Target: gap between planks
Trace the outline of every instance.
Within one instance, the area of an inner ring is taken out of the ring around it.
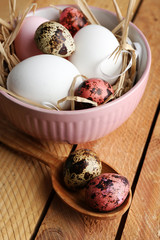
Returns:
[[[44,209],[43,209],[38,221],[36,225],[33,233],[30,239],[30,240],[34,240],[38,232],[42,222],[49,208],[55,194],[55,192],[53,188],[52,190],[44,207]]]
[[[145,0],[140,0],[138,4],[137,3],[137,7],[132,19],[132,21],[133,23],[135,19],[138,14],[140,8],[142,4],[142,2]]]

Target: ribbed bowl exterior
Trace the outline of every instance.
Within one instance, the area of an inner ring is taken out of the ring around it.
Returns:
[[[148,79],[151,62],[151,56],[150,49],[146,40],[142,33],[134,26],[132,26],[134,30],[138,34],[138,38],[143,38],[144,46],[146,49],[148,59],[145,68],[141,77],[132,89],[121,97],[111,102],[101,106],[83,110],[71,111],[61,111],[49,110],[36,107],[29,105],[18,100],[1,91],[0,92],[0,112],[6,116],[17,128],[26,133],[36,138],[64,142],[64,141],[73,144],[82,143],[95,140],[100,138],[106,135],[111,132],[117,128],[127,120],[137,106],[144,92]],[[101,11],[106,14],[109,14],[109,17],[115,19],[116,16],[105,10],[100,9],[96,9],[97,13],[101,14]]]
[[[136,90],[130,97],[123,99],[117,103],[109,103],[105,106],[96,107],[95,109],[90,109],[86,111],[81,110],[72,112],[66,112],[65,115],[62,111],[59,115],[57,111],[45,111],[45,112],[41,109],[28,109],[27,107],[18,104],[10,99],[6,98],[4,94],[0,94],[0,106],[1,112],[5,114],[7,117],[17,128],[30,135],[37,138],[58,141],[65,141],[73,144],[91,141],[102,137],[111,132],[120,126],[124,122],[127,120],[138,104],[143,94],[147,80],[146,82],[145,80],[139,89],[138,94]]]

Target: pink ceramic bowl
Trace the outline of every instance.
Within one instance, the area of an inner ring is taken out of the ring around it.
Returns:
[[[121,97],[105,105],[83,110],[67,111],[59,111],[43,109],[24,103],[1,91],[0,94],[0,112],[4,114],[16,127],[24,132],[37,138],[58,141],[65,141],[74,144],[95,140],[104,136],[111,132],[117,128],[128,119],[137,106],[144,92],[147,82],[149,74],[151,62],[151,55],[150,48],[146,39],[142,33],[134,24],[130,24],[129,36],[132,41],[140,44],[143,58],[140,61],[140,66],[138,72],[138,81],[133,88]],[[102,25],[106,26],[107,28],[112,29],[117,25],[117,20],[114,14],[106,10],[92,7],[93,12]],[[36,14],[53,20],[53,16],[58,17],[58,11],[52,8],[46,8],[37,10]]]

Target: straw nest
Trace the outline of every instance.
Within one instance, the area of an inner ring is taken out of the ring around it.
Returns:
[[[27,7],[23,13],[16,15],[16,0],[9,0],[9,12],[10,18],[8,22],[0,18],[0,90],[6,92],[16,98],[20,100],[39,107],[45,108],[49,108],[51,107],[41,105],[24,98],[15,94],[11,92],[6,89],[6,83],[7,77],[9,73],[15,65],[17,65],[20,61],[16,55],[14,48],[14,41],[18,33],[22,23],[27,14],[31,11],[35,11],[37,7],[37,3],[32,3]],[[128,7],[127,13],[125,18],[123,18],[117,3],[116,4],[116,0],[112,0],[115,7],[115,9],[119,23],[112,31],[118,39],[120,44],[113,54],[116,62],[116,59],[123,50],[123,58],[121,74],[116,83],[112,86],[114,90],[114,94],[110,95],[106,101],[103,104],[111,100],[113,100],[121,96],[129,90],[131,89],[134,84],[136,73],[136,56],[134,48],[131,45],[127,44],[127,40],[129,27],[129,22],[131,21],[133,13],[133,9],[135,4],[135,0],[130,0]],[[60,103],[67,100],[71,100],[71,109],[74,110],[74,102],[77,101],[84,102],[88,102],[93,104],[93,106],[97,106],[97,104],[86,99],[79,97],[74,96],[74,88],[76,79],[75,77],[69,91],[69,95],[62,99],[57,102],[57,106],[53,106],[52,108],[57,110],[61,110]],[[87,18],[91,24],[100,24],[93,14],[90,10],[85,0],[75,0],[76,4],[81,10]],[[132,62],[131,66],[128,70],[127,67],[130,60]],[[82,76],[85,81],[86,77]]]

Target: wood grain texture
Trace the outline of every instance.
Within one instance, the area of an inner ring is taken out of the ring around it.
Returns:
[[[43,165],[33,159],[18,154],[8,149],[2,145],[0,145],[0,210],[0,239],[4,240],[8,240],[12,239],[19,240],[23,239],[26,240],[30,238],[38,221],[42,211],[45,205],[49,195],[52,188],[51,181],[48,169]]]
[[[143,168],[140,175],[135,194],[133,199],[132,204],[127,220],[122,237],[122,239],[135,239],[133,240],[142,239],[151,239],[158,240],[160,237],[160,114],[153,133],[153,134],[147,153],[144,163]]]
[[[61,240],[66,239],[83,240],[85,235],[84,220],[82,216],[75,211],[71,209],[68,205],[64,204],[58,196],[56,195],[53,200],[51,205],[45,218],[45,220],[41,226],[40,230],[37,237],[35,238],[38,240],[53,240],[57,239]]]
[[[105,1],[103,0],[86,0],[87,4],[90,6],[92,6],[104,8],[109,10],[115,12],[115,10],[112,0]],[[122,16],[126,16],[127,9],[129,2],[129,0],[117,0],[117,3],[121,11],[122,15]],[[52,4],[56,5],[61,4],[75,4],[75,1],[73,0],[67,0],[69,1],[63,0],[53,0],[53,1],[51,0]],[[137,8],[140,2],[140,0],[136,0],[134,12]]]
[[[122,239],[155,239],[155,240],[160,238],[160,117],[159,115],[151,140],[144,163],[137,186],[131,208],[127,220],[122,237]],[[146,110],[153,109],[154,105],[151,105],[151,102],[157,97],[157,101],[160,96],[160,81],[159,77],[157,82],[156,80],[160,73],[160,65],[159,58],[160,46],[159,44],[160,38],[159,34],[160,28],[159,22],[160,18],[160,1],[156,0],[153,1],[149,0],[145,0],[142,5],[139,12],[138,17],[135,22],[144,32],[148,39],[149,43],[151,47],[152,55],[152,67],[150,75],[150,79],[147,90],[151,88],[148,94],[150,94],[151,98]],[[156,107],[156,101],[155,104]]]
[[[23,9],[27,6],[32,2],[36,2],[38,5],[38,7],[45,7],[51,5],[71,4],[75,4],[75,0],[67,0],[69,1],[63,0],[24,0],[17,0],[17,12],[21,11]],[[115,12],[115,9],[112,0],[107,1],[101,0],[88,0],[87,3],[92,6],[104,8]],[[1,0],[0,3],[0,9],[3,9],[3,11],[1,11],[1,13],[0,17],[4,19],[8,19],[9,17],[9,15],[8,10],[9,12],[8,4],[8,0]],[[117,2],[119,6],[123,16],[127,15],[126,14],[127,9],[129,1],[130,0],[117,0]],[[136,10],[139,4],[140,0],[136,0],[135,9]]]
[[[111,240],[115,239],[115,237],[120,219],[114,220],[101,220],[79,214],[68,206],[63,203],[61,199],[60,200],[56,194],[41,226],[37,235],[36,240],[55,240],[59,239],[64,240],[101,240]]]
[[[49,169],[45,165],[40,163],[33,158],[22,155],[12,151],[1,145],[0,148],[0,215],[0,239],[8,240],[12,239],[15,240],[22,239],[27,240],[31,237],[37,224],[52,189],[52,186]],[[68,155],[71,150],[72,146],[68,144],[57,143],[42,141],[40,142],[24,134],[24,135],[5,120],[0,117],[0,141],[7,143],[13,141],[10,146],[16,148],[15,145],[17,145],[17,149],[24,150],[23,152],[28,153],[38,158],[48,157],[53,155],[60,156]],[[27,138],[27,142],[23,141]],[[24,143],[24,146],[20,146]]]
[[[41,141],[21,132],[17,129],[4,118],[0,118],[0,141],[2,142],[11,148],[23,153],[24,153],[37,159],[48,166],[53,165],[57,165],[57,157],[60,160],[66,159],[70,151],[71,151],[72,145],[71,145],[67,143],[57,143],[50,141]]]

